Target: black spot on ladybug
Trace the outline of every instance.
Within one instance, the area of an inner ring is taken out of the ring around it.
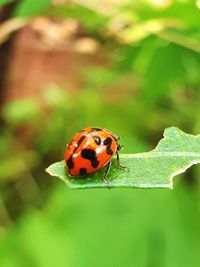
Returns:
[[[81,167],[80,172],[81,177],[83,175],[87,175],[87,171],[86,168],[82,168]]]
[[[72,155],[66,162],[67,165],[69,169],[73,169],[74,167],[74,163],[72,157]]]
[[[91,128],[91,131],[89,132],[98,131],[102,131],[102,129],[100,128]]]
[[[112,139],[109,137],[107,137],[104,141],[104,145],[110,145],[112,143]]]
[[[73,153],[76,152],[76,151],[79,147],[83,140],[85,139],[86,135],[85,135],[81,136],[81,137],[78,141],[76,145],[76,148],[75,148]]]
[[[113,155],[113,151],[111,149],[112,139],[109,137],[107,137],[104,141],[104,145],[106,145],[106,151],[108,155]]]
[[[101,144],[101,140],[98,136],[94,136],[93,138],[96,144],[99,145]]]
[[[99,165],[99,161],[97,159],[96,152],[94,150],[90,149],[83,149],[81,152],[81,156],[86,159],[90,160],[91,162],[92,167],[95,168]]]

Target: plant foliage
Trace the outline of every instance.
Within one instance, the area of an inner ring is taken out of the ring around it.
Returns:
[[[113,166],[109,174],[109,186],[112,187],[125,187],[148,188],[173,188],[172,178],[178,174],[182,173],[194,164],[200,163],[200,135],[195,136],[182,132],[180,129],[173,127],[165,129],[164,138],[160,141],[155,149],[149,152],[134,154],[121,154],[121,163],[128,168],[124,169],[119,169],[116,163],[116,159],[113,160]],[[63,161],[52,164],[47,170],[47,172],[52,175],[60,178],[71,188],[84,188],[105,187],[109,187],[102,179],[103,169],[93,174],[83,178],[73,178],[68,175],[65,169],[64,161]]]

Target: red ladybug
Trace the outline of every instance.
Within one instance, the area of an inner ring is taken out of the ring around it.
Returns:
[[[119,164],[119,156],[118,151],[122,149],[122,147],[119,143],[119,137],[114,134],[107,129],[95,128],[85,128],[74,135],[74,136],[70,142],[67,146],[65,154],[65,160],[67,172],[72,176],[83,176],[95,172],[101,168],[106,165],[107,167],[105,172],[103,176],[103,180],[108,183],[107,176],[109,172],[111,165],[111,159],[116,153],[117,157],[117,162],[119,167],[124,167]]]

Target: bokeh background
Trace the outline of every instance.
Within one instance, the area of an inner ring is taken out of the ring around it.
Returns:
[[[95,126],[109,129],[121,137],[121,141],[124,146],[123,153],[134,153],[152,150],[162,137],[164,128],[175,125],[187,133],[200,134],[200,0],[144,0],[138,1],[100,0],[20,0],[0,0],[0,174],[0,267],[19,267],[23,266],[38,267],[123,267],[195,267],[200,265],[200,168],[196,166],[174,179],[174,190],[101,189],[79,190],[69,190],[61,181],[47,175],[44,169],[54,162],[62,160],[66,145],[75,132],[87,126]]]

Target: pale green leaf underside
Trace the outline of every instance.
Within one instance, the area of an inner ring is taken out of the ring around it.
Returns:
[[[112,158],[112,167],[108,176],[110,187],[124,187],[147,188],[173,188],[173,177],[183,172],[194,164],[200,163],[200,135],[195,136],[182,132],[180,129],[173,127],[165,129],[164,138],[160,140],[156,148],[150,152],[133,154],[120,154],[121,164],[127,167],[125,170],[119,169],[116,164],[116,158]],[[50,175],[55,176],[61,179],[71,188],[90,188],[109,187],[106,183],[102,181],[102,175],[105,170],[104,168],[93,174],[83,178],[73,178],[66,173],[64,160],[60,162],[57,162],[48,167],[46,170]]]

